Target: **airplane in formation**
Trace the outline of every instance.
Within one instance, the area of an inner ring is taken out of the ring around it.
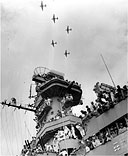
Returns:
[[[67,54],[68,56],[70,53],[70,51],[69,53],[66,49],[64,54],[67,58]]]
[[[68,25],[66,29],[66,30],[69,35],[70,30],[71,32],[72,30]]]
[[[40,6],[43,12],[44,7],[46,7],[46,4],[43,4],[43,1],[41,1],[41,5]]]
[[[57,16],[56,18],[54,13],[52,19],[55,24],[55,21],[58,20],[58,18]]]
[[[51,44],[54,48],[56,46],[54,45],[58,43],[56,42],[55,42],[52,40]]]

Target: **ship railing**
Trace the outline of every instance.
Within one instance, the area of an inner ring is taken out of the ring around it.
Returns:
[[[84,139],[84,140],[86,147],[86,152],[89,152],[94,149],[99,147],[100,146],[105,144],[110,141],[111,141],[115,138],[123,133],[126,133],[124,132],[128,133],[126,131],[128,131],[128,113],[126,114],[120,118],[109,125],[105,127],[104,128],[99,130],[100,131],[96,133],[95,132],[92,136],[91,133],[89,137],[85,136]]]
[[[65,115],[67,116],[63,116],[60,118],[55,120],[51,120],[47,122],[44,123],[43,130],[41,127],[37,133],[37,136],[40,136],[43,132],[44,134],[44,131],[48,128],[52,126],[57,127],[55,126],[59,127],[56,125],[59,125],[63,123],[64,123],[65,126],[68,122],[68,125],[70,123],[74,124],[72,123],[76,124],[74,123],[82,123],[80,118],[76,116],[72,115]]]

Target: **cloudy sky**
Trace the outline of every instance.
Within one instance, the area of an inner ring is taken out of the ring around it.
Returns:
[[[85,105],[89,105],[91,101],[96,98],[93,92],[93,88],[96,82],[102,82],[113,85],[101,58],[99,54],[102,54],[105,60],[114,81],[116,85],[122,85],[127,84],[127,26],[127,15],[126,0],[48,0],[42,1],[48,6],[42,11],[40,7],[41,0],[3,0],[1,4],[1,81],[1,100],[8,99],[8,102],[11,97],[16,97],[18,103],[24,105],[33,102],[28,100],[29,92],[29,87],[31,83],[33,72],[36,67],[41,66],[57,70],[66,74],[65,75],[66,79],[78,81],[81,85],[83,90],[84,106],[78,106],[79,110],[85,108]],[[35,124],[33,120],[34,116],[32,113],[16,110],[6,107],[3,110],[1,106],[1,156],[13,156],[19,154],[25,139],[30,139],[35,133]],[[54,13],[59,19],[54,24],[51,19]],[[65,30],[68,24],[72,29],[72,30],[68,36]],[[58,42],[54,49],[50,44],[52,39]],[[63,55],[65,50],[69,50],[70,54],[67,58]],[[75,107],[74,112],[79,114]]]

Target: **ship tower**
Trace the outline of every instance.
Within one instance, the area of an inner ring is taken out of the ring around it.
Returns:
[[[61,153],[65,153],[66,156],[70,155],[73,151],[79,147],[80,139],[82,139],[81,130],[80,131],[82,122],[81,119],[74,115],[73,115],[72,111],[72,107],[81,104],[81,96],[82,94],[81,85],[74,81],[69,81],[64,79],[64,74],[60,72],[54,70],[50,70],[46,68],[42,67],[38,67],[34,70],[34,74],[32,78],[36,85],[36,91],[37,95],[35,99],[34,106],[36,110],[35,113],[36,118],[35,119],[37,124],[36,127],[37,132],[36,139],[36,146],[40,146],[42,149],[41,151],[37,153],[37,156],[42,156],[49,155],[53,156],[60,155],[64,155]]]

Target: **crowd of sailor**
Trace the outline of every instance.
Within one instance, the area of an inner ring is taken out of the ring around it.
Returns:
[[[86,106],[86,110],[81,110],[81,115],[79,117],[83,120],[88,120],[92,118],[94,116],[98,117],[98,116],[112,108],[118,103],[122,101],[123,100],[125,100],[128,96],[128,86],[125,85],[121,88],[118,84],[117,88],[115,88],[111,86],[101,83],[100,85],[98,81],[94,87],[94,90],[97,96],[97,99],[95,100],[95,104],[92,100],[91,105],[92,106]]]
[[[39,144],[37,146],[36,143],[35,137],[33,137],[31,143],[30,141],[30,144],[28,140],[25,140],[25,144],[22,150],[21,155],[24,156],[30,156],[31,153],[31,156],[34,156],[34,154],[42,152],[42,153],[44,152],[48,153],[50,152],[54,152],[60,155],[60,153],[66,152],[64,151],[60,151],[60,142],[67,139],[76,139],[81,140],[85,134],[84,130],[81,126],[80,124],[75,124],[77,125],[70,125],[61,127],[57,132],[56,130],[56,132],[51,140],[45,144],[43,150]]]
[[[85,146],[86,150],[86,152],[88,152],[98,147],[99,146],[103,145],[110,141],[117,136],[121,134],[127,130],[128,130],[128,114],[125,115],[116,121],[112,123],[106,127],[105,127],[97,133],[92,135],[93,136],[90,136],[85,140],[84,141]]]
[[[57,153],[60,155],[64,155],[62,154],[66,152],[66,150],[60,151],[60,142],[67,139],[76,139],[81,140],[81,144],[82,142],[85,146],[86,150],[87,153],[102,145],[103,145],[110,141],[114,138],[128,130],[128,114],[125,114],[125,115],[112,123],[106,127],[105,127],[95,134],[94,134],[86,139],[84,139],[85,133],[85,132],[81,125],[80,124],[65,126],[60,128],[55,134],[52,140],[52,142],[48,143],[48,142],[44,145],[44,149],[42,150],[41,146],[38,144],[37,146],[36,143],[35,137],[32,137],[32,140],[29,144],[29,140],[25,140],[25,144],[23,149],[22,150],[21,155],[24,156],[33,156],[37,153],[41,153],[46,152],[46,153],[53,152]]]
[[[46,152],[54,152],[58,153],[58,154],[62,152],[62,153],[66,151],[61,152],[63,151],[60,151],[60,142],[67,139],[76,139],[81,140],[82,138],[85,134],[84,130],[81,126],[80,124],[75,124],[77,125],[70,125],[62,127],[56,132],[54,136],[52,141],[49,143],[47,142],[44,147],[45,147],[44,150]]]
[[[56,132],[53,138],[52,143],[52,144],[47,142],[45,145],[43,151],[40,147],[40,151],[42,152],[46,152],[47,153],[52,152],[56,153],[60,156],[68,152],[65,150],[61,150],[60,152],[60,142],[67,139],[74,139],[81,140],[85,134],[85,132],[83,128],[80,124],[75,125],[65,126],[60,128],[57,133]]]
[[[70,94],[66,94],[61,100],[59,99],[60,104],[61,102],[62,110],[58,110],[56,114],[57,115],[52,115],[51,113],[51,116],[49,120],[47,120],[47,122],[51,122],[59,119],[68,115],[73,115],[73,113],[71,107],[70,107],[66,109],[64,108],[64,104],[69,102],[70,104],[73,100],[73,96]],[[44,99],[43,105],[40,106],[37,110],[35,114],[36,116],[34,120],[35,121],[37,122],[37,126],[36,127],[38,132],[39,127],[40,128],[41,128],[38,121],[39,121],[40,116],[42,116],[42,114],[41,114],[46,107],[48,106],[52,106],[52,99],[48,98],[49,99]],[[44,122],[46,123],[45,120]],[[42,127],[42,124],[41,125]]]

